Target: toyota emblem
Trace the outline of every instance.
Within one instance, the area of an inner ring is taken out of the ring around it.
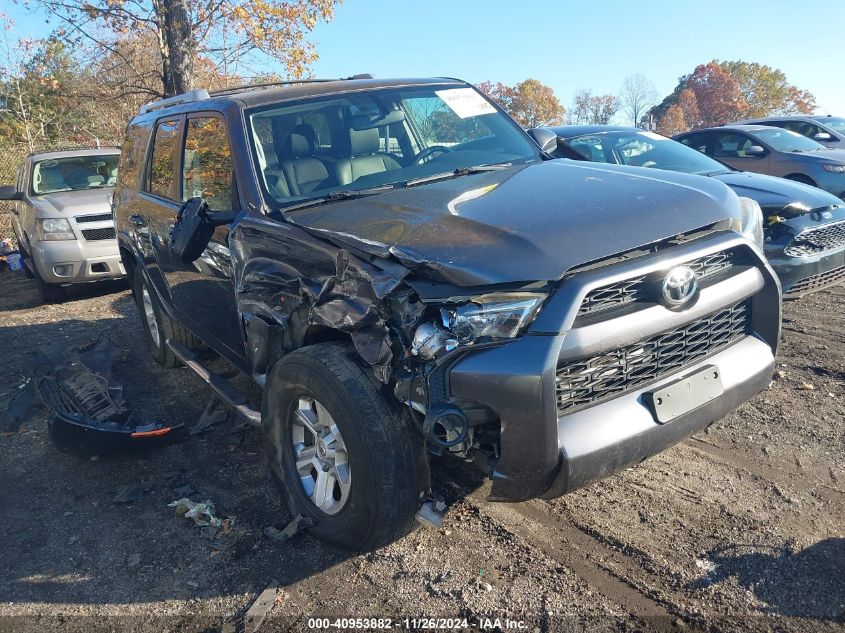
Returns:
[[[689,302],[694,296],[697,290],[697,282],[695,273],[689,266],[677,266],[669,271],[666,275],[662,283],[662,298],[665,304],[671,308],[678,308]]]

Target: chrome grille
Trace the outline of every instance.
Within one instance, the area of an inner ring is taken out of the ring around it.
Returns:
[[[115,239],[116,235],[115,229],[112,227],[107,227],[105,228],[88,229],[80,230],[85,240],[91,241]]]
[[[583,301],[579,309],[578,315],[592,314],[631,303],[642,301],[654,301],[650,296],[647,275],[628,279],[595,289],[589,292]],[[737,261],[736,254],[732,251],[720,251],[683,263],[694,271],[698,281],[728,269],[735,265]]]
[[[799,281],[794,284],[785,292],[785,296],[791,296],[810,292],[818,290],[834,285],[845,282],[845,266],[817,274]]]
[[[80,216],[76,216],[75,219],[78,224],[96,222],[110,221],[113,219],[111,213],[105,213],[101,214],[88,215]]]
[[[750,327],[750,305],[746,301],[675,329],[618,349],[611,350],[590,358],[564,363],[558,366],[556,374],[557,400],[558,413],[562,415],[604,401],[673,373],[728,346],[746,336]]]
[[[825,225],[806,229],[798,234],[787,246],[784,250],[785,255],[795,257],[808,257],[840,248],[845,246],[845,222],[836,222]]]

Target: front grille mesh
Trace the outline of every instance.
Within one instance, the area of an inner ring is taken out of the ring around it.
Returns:
[[[653,301],[647,276],[643,275],[598,288],[589,292],[583,301],[579,309],[578,315],[592,314],[613,308],[640,301]],[[684,263],[694,271],[699,282],[705,278],[730,268],[736,264],[736,254],[732,251],[719,251]]]
[[[785,296],[791,296],[810,292],[818,290],[834,285],[845,282],[845,266],[817,274],[797,282],[785,292]]]
[[[750,327],[750,306],[746,301],[675,329],[618,349],[611,350],[591,358],[564,363],[558,366],[556,377],[558,414],[563,415],[614,397],[652,382],[723,349],[747,335]]]
[[[103,214],[98,214],[79,216],[75,217],[77,224],[97,222],[110,221],[113,219],[111,213],[101,213]]]
[[[82,230],[81,233],[86,240],[91,241],[115,239],[116,235],[115,229],[112,227],[106,227],[108,228],[86,229]]]
[[[845,222],[837,222],[807,229],[799,233],[784,250],[785,255],[795,257],[807,257],[821,254],[845,246]]]

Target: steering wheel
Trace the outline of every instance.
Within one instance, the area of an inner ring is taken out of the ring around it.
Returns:
[[[426,159],[431,157],[436,153],[451,153],[453,149],[442,145],[432,145],[419,152],[414,158],[414,164],[421,164]]]

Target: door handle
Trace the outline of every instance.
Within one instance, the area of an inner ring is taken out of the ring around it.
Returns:
[[[142,227],[147,225],[146,221],[139,213],[134,213],[129,216],[130,223],[137,227]]]

